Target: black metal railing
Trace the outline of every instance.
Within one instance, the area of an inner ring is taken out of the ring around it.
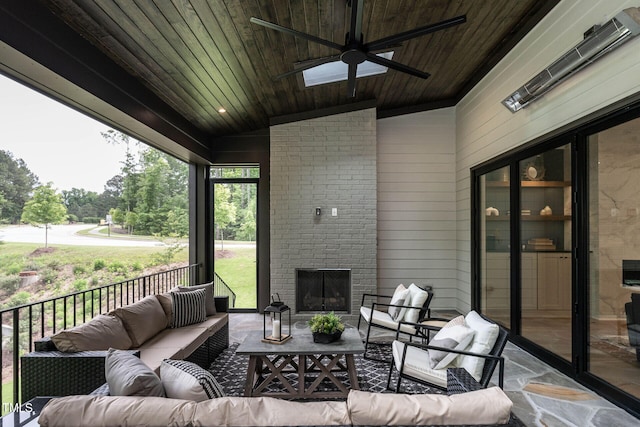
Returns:
[[[214,291],[215,295],[222,296],[229,296],[229,307],[231,308],[235,307],[236,295],[235,293],[217,273],[214,273]]]
[[[12,377],[12,391],[13,403],[19,402],[19,361],[22,354],[33,351],[33,341],[61,330],[83,324],[98,314],[106,313],[119,307],[134,303],[148,295],[164,293],[179,285],[188,286],[197,284],[199,265],[195,264],[128,280],[27,304],[0,310],[0,321],[2,325],[2,350],[0,354],[0,372],[3,386],[0,390],[0,402],[9,402],[8,396],[3,396],[3,388]],[[214,294],[224,296],[228,294],[231,308],[235,303],[235,293],[216,275],[214,286]],[[6,337],[4,330],[11,328],[11,333]],[[11,360],[11,364],[4,365],[7,360]]]

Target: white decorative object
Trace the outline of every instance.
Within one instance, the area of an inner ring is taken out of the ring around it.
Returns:
[[[281,321],[277,319],[274,319],[272,325],[272,337],[276,339],[280,339],[281,337]]]
[[[540,211],[540,215],[543,216],[548,216],[552,215],[552,209],[547,205]]]

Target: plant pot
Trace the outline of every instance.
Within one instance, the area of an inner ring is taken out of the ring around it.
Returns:
[[[339,332],[331,333],[313,332],[312,334],[314,343],[319,343],[326,344],[339,340],[341,336],[342,332],[343,331],[337,331]]]

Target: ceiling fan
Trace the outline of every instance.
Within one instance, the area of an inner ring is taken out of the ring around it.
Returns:
[[[362,31],[363,7],[363,0],[346,0],[351,9],[349,31],[345,36],[345,44],[341,46],[337,43],[253,17],[250,18],[250,22],[306,40],[327,46],[340,52],[336,55],[315,59],[294,70],[278,75],[273,79],[278,80],[326,63],[340,61],[348,65],[348,97],[356,97],[356,77],[358,65],[367,61],[424,79],[428,78],[430,74],[391,60],[379,56],[371,52],[390,48],[404,41],[448,28],[466,22],[466,16],[463,15],[446,20],[382,38],[368,43],[364,43]]]

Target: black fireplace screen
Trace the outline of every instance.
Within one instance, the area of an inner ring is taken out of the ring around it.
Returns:
[[[296,301],[297,312],[341,311],[342,312],[350,312],[351,271],[348,269],[296,269]]]

